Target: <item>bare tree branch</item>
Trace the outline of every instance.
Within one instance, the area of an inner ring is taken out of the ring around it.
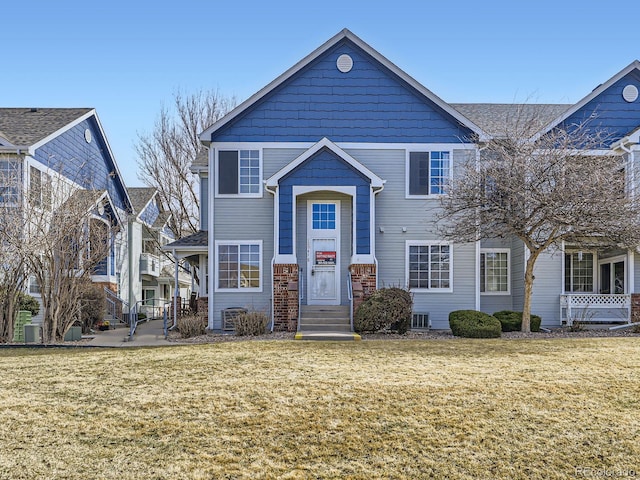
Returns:
[[[613,245],[629,249],[640,244],[640,209],[635,197],[627,187],[629,175],[625,172],[626,158],[608,149],[606,132],[596,133],[585,125],[573,125],[555,129],[542,136],[537,135],[544,123],[541,116],[531,109],[521,109],[516,116],[505,122],[502,134],[481,145],[480,161],[471,160],[457,167],[458,171],[450,183],[448,193],[442,200],[439,222],[443,236],[455,241],[474,241],[491,238],[519,238],[530,252],[525,273],[525,304],[522,327],[525,332],[529,330],[530,306],[535,262],[544,250],[559,247],[563,242],[574,242],[584,246]]]
[[[236,105],[236,98],[223,96],[217,91],[200,91],[186,96],[179,92],[174,94],[173,112],[163,106],[159,114],[151,134],[145,135],[138,134],[137,152],[139,169],[138,178],[148,186],[155,187],[164,206],[173,215],[168,225],[177,239],[198,231],[199,223],[198,209],[199,203],[198,183],[195,175],[191,172],[190,167],[202,147],[198,135]]]

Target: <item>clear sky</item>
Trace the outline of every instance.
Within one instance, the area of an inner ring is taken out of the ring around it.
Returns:
[[[142,185],[137,176],[135,148],[139,133],[150,133],[162,104],[169,106],[177,89],[187,94],[202,89],[217,89],[223,94],[246,99],[345,27],[447,102],[480,102],[509,103],[531,101],[546,103],[574,103],[640,56],[640,36],[638,32],[638,2],[625,0],[604,2],[551,0],[461,1],[398,0],[384,1],[325,0],[314,2],[286,0],[256,1],[185,0],[165,2],[129,1],[28,0],[4,2],[0,32],[0,107],[95,107],[127,185]]]

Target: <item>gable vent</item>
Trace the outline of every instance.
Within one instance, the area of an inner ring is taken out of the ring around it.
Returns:
[[[336,64],[339,71],[343,73],[347,73],[352,70],[353,65],[353,61],[351,57],[347,54],[343,54],[338,57]]]
[[[638,89],[635,85],[629,85],[625,86],[623,90],[622,95],[625,101],[630,103],[635,101],[636,100],[637,100],[639,94]]]

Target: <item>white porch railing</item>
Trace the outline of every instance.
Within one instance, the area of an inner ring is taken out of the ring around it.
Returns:
[[[571,325],[575,322],[597,322],[608,323],[619,322],[630,323],[631,319],[631,294],[595,294],[581,293],[579,294],[565,294],[560,296],[560,315],[562,323],[567,325]]]

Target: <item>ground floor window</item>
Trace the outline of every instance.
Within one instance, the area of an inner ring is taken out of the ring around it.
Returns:
[[[419,290],[437,291],[450,290],[452,287],[451,274],[452,270],[451,265],[451,245],[447,244],[416,242],[407,242],[406,257],[406,264],[408,280],[408,285],[410,289]]]
[[[594,293],[594,254],[590,252],[577,251],[579,252],[565,252],[564,286],[565,292],[583,292]]]
[[[226,242],[216,242],[216,247],[217,289],[224,290],[243,290],[241,291],[253,290],[257,291],[261,290],[261,272],[262,244],[260,241]]]
[[[480,256],[480,289],[481,293],[490,294],[509,294],[510,289],[509,272],[509,251],[505,249],[482,249]]]

